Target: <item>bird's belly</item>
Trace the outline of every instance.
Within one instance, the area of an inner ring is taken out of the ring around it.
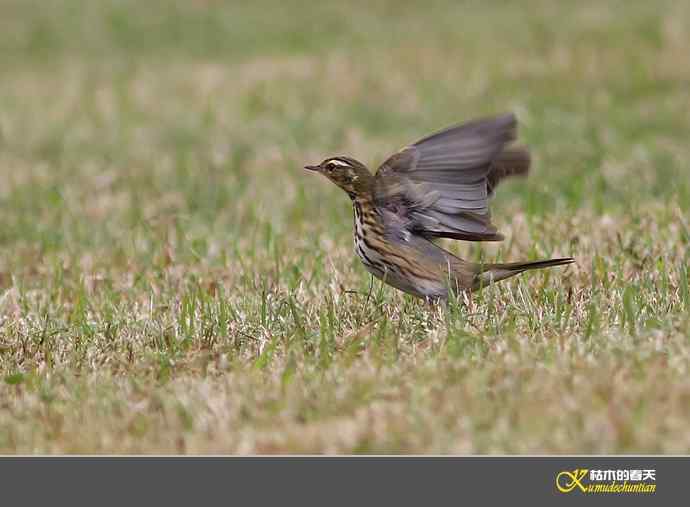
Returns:
[[[400,290],[418,297],[425,298],[446,298],[448,294],[447,288],[441,280],[430,280],[412,276],[408,273],[405,273],[394,261],[394,259],[387,259],[377,250],[368,245],[367,242],[357,235],[354,242],[355,246],[355,251],[367,270],[376,277],[386,283]]]
[[[354,239],[354,245],[356,253],[369,272],[380,278],[388,271],[388,264],[381,254],[376,250],[372,248],[357,234]]]

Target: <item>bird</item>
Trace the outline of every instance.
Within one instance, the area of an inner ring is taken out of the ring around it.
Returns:
[[[354,213],[354,250],[368,271],[383,282],[404,292],[431,302],[448,301],[450,295],[473,292],[494,283],[530,270],[566,265],[576,261],[571,257],[508,263],[476,263],[465,260],[442,248],[436,241],[441,238],[479,242],[504,240],[503,236],[491,222],[489,202],[501,180],[513,176],[524,176],[529,172],[531,160],[527,147],[513,144],[517,137],[517,120],[514,114],[508,113],[479,119],[447,127],[403,148],[385,160],[374,174],[361,162],[348,156],[329,157],[317,165],[306,165],[305,169],[321,174],[346,192],[352,202]]]

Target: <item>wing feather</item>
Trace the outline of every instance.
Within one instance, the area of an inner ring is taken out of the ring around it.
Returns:
[[[506,147],[516,138],[517,122],[513,114],[505,114],[450,127],[426,137],[394,154],[379,167],[375,177],[374,197],[377,206],[400,218],[390,222],[399,228],[403,224],[407,231],[429,237],[443,237],[481,241],[491,241],[503,239],[491,222],[488,200],[499,180],[508,175],[526,173],[529,166],[529,155],[527,150]]]

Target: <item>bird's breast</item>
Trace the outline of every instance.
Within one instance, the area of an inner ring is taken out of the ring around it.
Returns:
[[[354,206],[354,242],[355,250],[358,256],[368,269],[377,276],[381,276],[387,269],[386,263],[383,252],[384,246],[383,228],[377,223],[376,216],[368,211],[361,203],[355,201]]]

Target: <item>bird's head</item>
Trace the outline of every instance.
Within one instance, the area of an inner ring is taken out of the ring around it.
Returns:
[[[326,159],[317,165],[309,166],[305,166],[305,169],[321,173],[347,193],[352,199],[363,192],[370,190],[373,181],[373,177],[365,165],[358,161],[348,157],[340,156]]]

